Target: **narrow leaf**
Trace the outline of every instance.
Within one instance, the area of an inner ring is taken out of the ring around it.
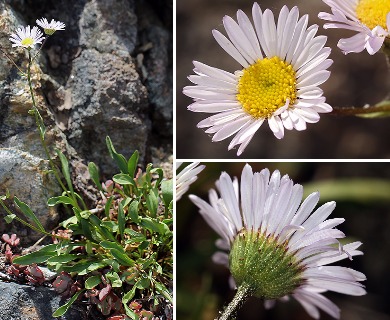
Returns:
[[[88,168],[91,178],[100,191],[103,191],[100,181],[99,176],[99,172],[97,167],[95,163],[94,162],[90,162],[89,164],[88,162]]]
[[[85,288],[88,289],[92,289],[102,282],[101,276],[90,276],[85,282]]]
[[[56,151],[58,156],[59,156],[61,163],[62,168],[62,172],[67,183],[69,190],[73,196],[74,193],[73,186],[71,180],[69,168],[69,164],[67,159],[63,153],[61,151],[57,150]]]
[[[139,223],[139,219],[138,210],[139,202],[137,200],[133,200],[130,204],[128,211],[128,214],[131,220],[136,223],[138,224]]]
[[[146,205],[149,211],[150,211],[150,215],[155,218],[157,215],[158,203],[158,199],[153,189],[152,189],[146,197]]]
[[[6,215],[4,218],[6,222],[7,223],[11,223],[16,217],[16,215],[14,214],[9,214],[11,215]]]
[[[160,168],[155,168],[151,170],[151,173],[157,173],[159,177],[156,182],[156,183],[157,188],[160,184],[164,176],[164,173],[162,169]]]
[[[170,206],[169,205],[173,199],[173,181],[171,178],[170,180],[166,180],[162,181],[161,185],[161,189],[163,201],[166,208]]]
[[[50,264],[59,263],[66,263],[74,260],[78,258],[82,258],[83,256],[78,255],[74,254],[62,254],[64,255],[54,256],[52,257],[47,260],[47,263],[52,263]]]
[[[112,255],[121,265],[126,266],[132,266],[134,265],[134,261],[125,254],[118,250],[114,249],[113,248],[110,252]]]
[[[129,160],[128,163],[128,172],[131,177],[134,177],[138,162],[139,158],[139,153],[136,149],[132,155]]]
[[[54,206],[59,204],[63,204],[75,206],[73,199],[72,199],[67,196],[56,196],[58,197],[53,197],[49,198],[47,202],[48,206]]]
[[[15,196],[14,198],[14,202],[17,206],[23,213],[26,217],[32,220],[35,224],[41,231],[45,232],[45,230],[44,228],[36,216],[26,203],[25,203],[21,201]]]
[[[110,217],[109,214],[109,213],[113,199],[113,196],[110,196],[107,201],[105,207],[105,214],[108,219]]]
[[[128,169],[127,162],[125,158],[122,154],[118,154],[115,149],[109,136],[106,137],[106,142],[110,155],[115,161],[122,173],[128,173]]]
[[[86,290],[84,289],[82,289],[74,295],[73,296],[67,303],[60,307],[53,313],[53,317],[59,317],[66,313],[75,300]]]
[[[126,221],[124,211],[122,203],[119,203],[118,212],[118,223],[119,233],[121,237],[122,241],[124,236],[124,232]]]
[[[157,291],[161,294],[169,301],[172,303],[173,303],[173,299],[168,290],[163,284],[156,281],[155,280],[154,284]]]
[[[19,256],[15,258],[14,257],[13,263],[23,265],[28,265],[34,263],[41,263],[45,262],[50,258],[54,256],[56,256],[56,252],[42,252],[40,249],[39,251],[33,252],[23,256]]]
[[[120,173],[122,174],[117,174],[113,176],[113,181],[121,185],[135,185],[135,183],[134,179],[127,174],[126,174]]]

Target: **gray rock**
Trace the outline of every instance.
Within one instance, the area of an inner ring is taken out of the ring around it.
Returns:
[[[133,52],[135,48],[137,39],[137,18],[134,12],[134,1],[122,0],[93,0],[86,3],[81,15],[79,22],[80,34],[80,45],[89,48],[93,48],[102,53],[112,53],[120,56],[122,55],[127,56]]]
[[[48,173],[48,163],[40,158],[32,156],[31,154],[15,149],[0,149],[0,194],[5,194],[7,188],[12,196],[16,195],[20,200],[28,204],[45,228],[50,229],[58,222],[59,217],[57,211],[52,207],[47,207],[47,199],[52,196],[60,194],[60,189],[53,175]],[[15,223],[8,225],[3,222],[0,225],[0,233],[15,233],[22,238],[22,243],[30,242],[39,239],[42,235],[34,232],[30,229]],[[0,212],[5,213],[1,207]]]
[[[118,152],[122,153],[128,157],[137,149],[140,153],[140,162],[144,161],[147,140],[151,125],[147,114],[148,108],[147,93],[136,72],[131,57],[121,57],[107,53],[101,53],[94,49],[88,49],[83,51],[73,63],[72,77],[66,86],[67,90],[71,92],[72,108],[70,112],[67,132],[70,144],[74,147],[82,158],[97,163],[103,172],[112,174],[117,171],[116,166],[110,158],[105,142],[105,137],[109,135]]]
[[[59,307],[66,303],[53,289],[45,287],[35,287],[13,283],[8,283],[0,282],[0,295],[2,301],[0,305],[0,320],[52,320],[59,319],[52,317],[52,313]],[[72,307],[71,307],[67,313],[60,318],[62,320],[85,319],[84,313]]]

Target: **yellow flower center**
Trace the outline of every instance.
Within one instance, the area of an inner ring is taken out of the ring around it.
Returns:
[[[287,98],[291,106],[295,101],[297,92],[296,87],[296,75],[292,65],[275,56],[271,58],[258,59],[254,64],[243,70],[243,73],[238,83],[238,89],[237,100],[241,103],[243,110],[255,118],[266,118],[270,116],[277,110],[286,104]]]
[[[386,17],[390,10],[390,0],[360,0],[356,8],[356,13],[359,20],[364,24],[371,29],[375,28],[376,26],[380,26],[386,30],[387,30],[386,21]]]
[[[34,42],[33,38],[29,37],[25,38],[21,41],[21,43],[22,45],[27,46],[31,46],[35,43]]]

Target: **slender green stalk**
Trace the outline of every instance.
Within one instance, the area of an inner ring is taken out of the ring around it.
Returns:
[[[28,62],[27,77],[33,106],[33,110],[40,137],[41,143],[49,162],[51,168],[58,182],[62,189],[66,192],[68,191],[64,184],[62,182],[57,169],[52,159],[46,144],[45,139],[45,132],[43,120],[37,107],[34,93],[32,85],[31,74],[31,67],[33,60],[30,50],[28,50],[28,57],[29,61]],[[78,203],[76,198],[73,193],[71,196],[75,203],[78,208]]]
[[[14,219],[15,219],[26,226],[35,231],[43,234],[47,236],[54,237],[60,240],[69,240],[69,239],[53,234],[47,232],[38,228],[33,225],[22,219],[16,215],[15,215]],[[9,215],[14,215],[9,209],[0,197],[0,203],[1,205],[8,214]]]
[[[236,313],[245,301],[249,298],[251,294],[251,290],[249,286],[244,283],[242,285],[238,287],[237,291],[233,299],[225,309],[222,313],[222,315],[217,319],[220,320],[228,320],[232,318]]]
[[[19,71],[22,75],[26,76],[25,72],[20,69],[13,60],[4,49],[0,47],[0,51],[4,52],[3,53],[9,60]]]
[[[390,112],[390,101],[385,101],[375,106],[361,107],[333,107],[333,111],[329,114],[334,115],[340,115],[344,116],[355,115],[367,115],[372,113],[383,112]]]

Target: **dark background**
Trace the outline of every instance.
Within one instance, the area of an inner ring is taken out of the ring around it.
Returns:
[[[353,261],[344,260],[335,264],[352,268],[364,273],[368,280],[362,283],[366,286],[368,295],[357,297],[328,292],[324,294],[341,308],[341,320],[390,320],[390,278],[388,272],[390,268],[389,248],[390,244],[390,163],[297,163],[251,163],[254,172],[267,167],[272,171],[278,168],[282,175],[288,174],[293,181],[304,186],[305,196],[315,191],[320,191],[321,195],[320,202],[317,207],[326,202],[336,199],[337,205],[330,218],[346,218],[345,222],[337,227],[347,235],[346,242],[361,241],[364,255],[354,257]],[[229,272],[225,267],[213,263],[211,258],[216,249],[214,243],[218,236],[203,220],[197,209],[188,198],[188,194],[194,194],[208,201],[207,191],[211,188],[215,188],[215,182],[223,170],[240,179],[243,163],[207,163],[204,171],[199,174],[198,179],[190,188],[189,192],[177,203],[176,226],[176,291],[177,319],[198,320],[210,320],[216,318],[218,310],[229,303],[234,295],[228,284]],[[307,320],[311,319],[300,304],[293,299],[287,303],[277,302],[276,307],[270,310],[265,310],[261,299],[253,298],[244,305],[237,318],[241,320]],[[321,311],[321,320],[333,319]]]
[[[228,151],[227,147],[232,137],[218,143],[212,143],[211,138],[200,129],[196,128],[197,123],[211,114],[195,113],[185,110],[192,100],[182,94],[182,87],[192,84],[185,78],[193,72],[192,60],[195,60],[232,72],[241,68],[217,43],[211,33],[212,29],[217,29],[226,34],[223,28],[222,19],[225,14],[236,18],[236,10],[241,9],[251,17],[252,0],[212,0],[188,0],[186,1],[177,1],[177,103],[176,107],[177,121],[177,158],[187,159],[196,158],[236,158],[236,150]],[[240,158],[388,158],[390,154],[390,147],[387,139],[388,133],[389,119],[366,119],[322,114],[318,124],[308,124],[306,131],[286,131],[285,137],[281,140],[276,139],[265,122],[258,131]],[[327,45],[333,49],[330,57],[335,62],[330,68],[332,73],[330,79],[321,87],[329,104],[337,107],[356,106],[361,107],[368,103],[373,104],[382,100],[389,91],[390,84],[386,67],[385,56],[380,52],[371,57],[366,52],[344,56],[336,46],[338,40],[342,37],[348,37],[356,34],[350,31],[335,29],[326,30],[321,27],[326,22],[317,18],[319,11],[330,12],[330,7],[319,0],[306,1],[300,0],[283,1],[279,0],[259,0],[262,11],[269,7],[277,18],[282,5],[287,4],[290,10],[295,4],[299,7],[300,15],[309,14],[309,24],[318,24],[320,27],[317,35],[328,35]]]

